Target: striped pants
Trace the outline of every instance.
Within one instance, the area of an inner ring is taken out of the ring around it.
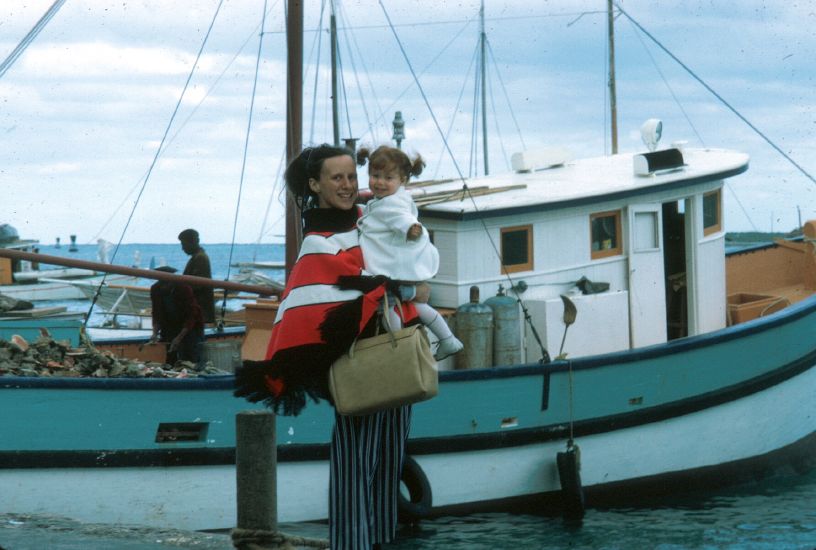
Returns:
[[[406,443],[410,427],[411,407],[406,406],[363,416],[342,416],[335,413],[335,425],[332,437],[330,464],[329,511],[330,544],[331,550],[370,550],[373,544],[390,542],[395,536],[397,521],[397,498]]]

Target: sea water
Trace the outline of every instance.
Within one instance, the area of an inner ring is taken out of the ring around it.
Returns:
[[[210,259],[213,279],[225,280],[238,273],[241,268],[238,264],[259,261],[257,262],[284,261],[284,246],[280,244],[202,244]],[[180,244],[157,244],[132,243],[121,245],[118,250],[108,250],[108,261],[116,265],[146,269],[166,265],[176,268],[181,275],[189,258],[182,250]],[[73,252],[68,245],[63,244],[58,248],[53,245],[41,245],[38,251],[42,254],[86,261],[99,261],[99,247],[95,245],[77,245]],[[42,307],[46,305],[66,307],[68,311],[90,314],[88,326],[101,326],[105,321],[105,314],[97,307],[90,309],[90,300],[63,300],[50,302],[37,302],[37,306]],[[284,279],[283,269],[258,269],[260,273],[282,283]],[[227,304],[227,310],[241,308],[241,301],[231,300]],[[156,281],[144,279],[139,284],[147,286]],[[40,270],[56,267],[42,264]],[[128,322],[125,317],[120,316],[118,320],[124,323]],[[215,307],[221,308],[220,301]]]
[[[773,479],[724,490],[672,496],[627,508],[589,509],[581,526],[566,526],[560,518],[536,515],[533,510],[526,514],[488,513],[423,521],[416,527],[401,527],[396,541],[386,548],[406,550],[433,549],[452,550],[523,549],[603,549],[610,550],[657,549],[665,550],[684,549],[809,550],[816,548],[816,471],[805,475]],[[233,547],[228,533],[209,533],[151,529],[121,525],[80,524],[66,519],[31,516],[0,515],[0,546],[6,550],[162,550],[173,549],[227,550]],[[281,530],[290,534],[314,538],[324,538],[328,535],[325,523],[281,524]]]
[[[582,524],[578,527],[565,525],[560,518],[540,515],[533,509],[524,514],[490,513],[427,520],[414,527],[400,527],[398,539],[389,548],[408,550],[429,549],[457,550],[562,548],[567,549],[769,549],[816,550],[816,475],[816,471],[801,476],[781,477],[730,489],[671,496],[646,502],[627,508],[589,509]],[[172,548],[214,550],[232,549],[229,534],[163,530],[124,525],[81,524],[64,518],[0,514],[0,547],[4,550],[159,550]],[[141,267],[163,263],[183,270],[187,257],[176,244],[130,244],[122,246],[113,263],[131,266],[137,250]],[[232,249],[232,263],[283,259],[283,246],[241,244]],[[223,279],[238,268],[229,267],[230,245],[210,244],[204,246],[211,259],[214,278]],[[281,524],[281,531],[306,537],[325,538],[328,531],[323,523]],[[78,252],[70,252],[64,244],[59,250],[43,245],[41,253],[96,260],[96,246],[80,245]],[[88,309],[88,302],[77,301],[72,307]],[[282,279],[282,272],[273,270],[267,273],[274,278]]]

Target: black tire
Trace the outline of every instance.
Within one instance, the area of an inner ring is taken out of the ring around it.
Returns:
[[[412,458],[406,455],[401,478],[401,486],[398,495],[398,521],[403,524],[417,524],[421,519],[429,517],[432,507],[432,491],[429,481],[418,463]],[[403,492],[403,487],[408,493],[408,499]]]

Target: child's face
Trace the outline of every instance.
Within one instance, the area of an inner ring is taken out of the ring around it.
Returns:
[[[394,194],[405,181],[405,178],[400,174],[399,170],[392,168],[379,168],[375,169],[370,169],[369,176],[369,187],[376,198],[382,198]]]

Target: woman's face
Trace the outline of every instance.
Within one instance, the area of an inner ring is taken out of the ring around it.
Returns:
[[[318,207],[323,208],[334,208],[344,210],[349,210],[354,206],[358,191],[356,166],[352,158],[347,155],[326,158],[323,162],[319,180],[310,178],[309,183],[310,189],[318,195]]]

